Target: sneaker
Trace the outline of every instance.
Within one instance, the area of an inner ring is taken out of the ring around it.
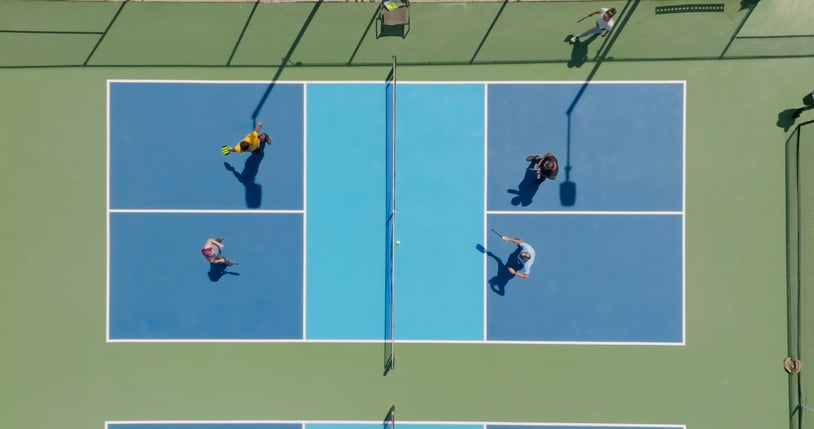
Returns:
[[[580,40],[575,36],[572,36],[574,37],[571,37],[570,42],[570,43],[574,44],[572,43],[576,43]]]

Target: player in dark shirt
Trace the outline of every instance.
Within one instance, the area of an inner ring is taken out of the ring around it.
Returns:
[[[531,155],[527,156],[526,160],[535,164],[530,169],[534,171],[539,175],[536,181],[537,185],[541,183],[546,179],[552,180],[556,179],[559,169],[558,161],[554,154],[549,152],[544,155]]]

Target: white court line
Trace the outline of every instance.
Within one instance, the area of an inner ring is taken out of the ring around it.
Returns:
[[[488,107],[489,85],[485,84],[483,89],[484,93],[484,157],[483,204],[483,227],[482,242],[485,249],[488,238],[488,170]],[[488,256],[485,250],[482,258],[483,272],[483,277],[482,281],[483,291],[483,315],[482,338],[485,342],[488,338],[488,294],[490,289],[487,284],[488,272]]]
[[[685,346],[685,342],[656,342],[616,341],[519,341],[497,340],[456,340],[443,339],[439,340],[395,340],[395,344],[457,344],[474,345],[478,344],[485,345],[526,345],[533,346],[538,345],[589,346]],[[332,344],[383,344],[384,339],[368,339],[364,340],[356,339],[242,339],[238,338],[232,339],[186,339],[182,338],[146,339],[119,339],[107,339],[111,343],[287,343],[292,344],[309,343]]]
[[[609,81],[593,80],[587,83],[583,80],[571,81],[495,81],[473,80],[471,81],[398,81],[399,84],[461,85],[470,85],[474,84],[487,85],[586,85],[617,85],[632,84],[643,85],[686,84],[686,81],[680,80],[619,80]],[[219,85],[226,84],[296,84],[311,85],[346,84],[350,85],[357,84],[383,84],[382,81],[361,80],[357,81],[334,81],[330,80],[320,81],[303,81],[299,80],[281,81],[257,80],[184,80],[162,79],[109,79],[107,84],[114,83],[163,83],[186,84],[215,84]]]
[[[610,427],[619,427],[673,429],[686,429],[686,425],[678,424],[606,423],[551,422],[504,422],[496,421],[492,422],[450,421],[436,421],[400,420],[396,419],[396,424],[445,426],[473,426],[477,425],[484,426],[495,425],[499,426],[548,427],[553,426],[589,428]],[[329,424],[346,425],[351,424],[368,425],[382,425],[382,420],[125,420],[121,421],[105,421],[105,429],[110,425],[142,425],[146,424],[165,425],[175,425],[206,424],[210,425],[231,424],[298,424],[302,425],[315,424]]]
[[[487,214],[512,215],[600,215],[623,216],[653,215],[660,216],[683,216],[684,214],[683,210],[681,211],[576,211],[554,210],[544,211],[546,210],[536,211],[505,211],[496,210],[492,211],[487,211]]]
[[[302,249],[302,324],[302,338],[304,341],[307,337],[307,256],[307,216],[306,212],[307,208],[307,158],[308,154],[307,147],[307,96],[308,86],[306,83],[303,87],[303,147],[302,151],[303,163],[303,174],[302,181],[303,187],[302,204],[303,208],[302,229],[303,227],[302,238],[303,242]]]
[[[106,292],[105,325],[106,339],[110,340],[110,274],[111,270],[110,265],[110,239],[111,235],[110,222],[110,179],[111,175],[110,162],[110,83],[109,79],[106,84],[106,176],[106,212],[105,216],[106,226],[106,263]]]
[[[152,214],[304,214],[305,210],[258,210],[236,209],[214,209],[210,210],[206,209],[109,209],[109,213],[136,213],[141,214],[145,213]]]
[[[686,108],[687,98],[687,87],[686,82],[683,82],[683,94],[682,99],[683,103],[682,122],[682,199],[681,205],[682,209],[681,230],[681,241],[682,251],[681,255],[682,261],[682,267],[681,271],[682,279],[682,343],[686,343],[687,330],[686,329],[686,314],[687,310],[686,295],[686,202],[686,170],[687,166],[686,147],[686,130],[687,112]]]

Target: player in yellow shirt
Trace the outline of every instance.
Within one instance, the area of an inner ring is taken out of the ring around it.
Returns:
[[[253,152],[258,150],[263,144],[271,144],[271,139],[268,134],[264,133],[262,134],[258,134],[263,125],[263,121],[258,121],[256,128],[249,134],[244,137],[239,143],[232,147],[226,146],[222,146],[222,151],[225,156],[232,152],[236,152],[240,153],[245,152]]]

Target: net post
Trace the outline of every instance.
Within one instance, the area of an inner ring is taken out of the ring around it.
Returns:
[[[395,429],[395,405],[391,405],[384,418],[382,422],[382,429]]]

